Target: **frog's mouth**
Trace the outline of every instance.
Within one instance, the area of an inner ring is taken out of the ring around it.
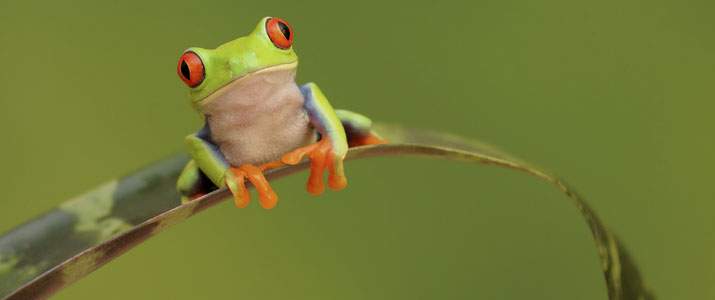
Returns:
[[[273,66],[262,68],[242,75],[233,79],[221,87],[202,99],[196,100],[191,103],[196,107],[199,107],[217,97],[227,90],[239,85],[248,78],[262,74],[279,71],[289,70],[297,68],[298,61],[288,63],[280,64]]]

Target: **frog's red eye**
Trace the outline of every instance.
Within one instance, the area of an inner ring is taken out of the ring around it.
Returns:
[[[277,48],[286,49],[291,47],[293,37],[292,30],[289,24],[285,21],[281,19],[277,18],[269,18],[266,23],[266,31],[270,39]]]
[[[204,77],[204,67],[203,63],[201,59],[196,53],[192,52],[185,52],[181,57],[178,64],[177,69],[178,74],[182,81],[191,87],[196,87],[203,81]]]

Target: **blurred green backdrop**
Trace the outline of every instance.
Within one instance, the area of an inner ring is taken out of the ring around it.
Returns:
[[[183,136],[200,128],[200,120],[187,103],[185,87],[174,72],[178,56],[189,46],[213,47],[249,32],[263,15],[285,18],[295,29],[294,46],[301,59],[298,82],[317,81],[334,106],[362,112],[377,120],[448,131],[488,142],[551,170],[573,184],[625,241],[653,290],[662,299],[702,299],[715,297],[715,279],[713,202],[715,66],[714,1],[525,1],[516,1],[440,1],[430,5],[413,2],[359,1],[354,3],[289,1],[178,1],[166,2],[32,1],[7,3],[0,12],[0,90],[1,189],[0,228],[3,232],[103,182],[182,149]],[[347,163],[349,188],[315,197],[304,192],[305,173],[273,184],[282,200],[275,210],[266,211],[254,203],[241,211],[228,201],[166,231],[58,294],[57,299],[287,299],[479,298],[484,299],[607,299],[595,247],[586,226],[570,202],[551,185],[525,174],[497,168],[411,158],[381,158]]]

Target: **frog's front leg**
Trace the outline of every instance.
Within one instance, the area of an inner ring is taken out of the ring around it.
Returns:
[[[321,133],[321,140],[316,143],[296,149],[280,158],[282,162],[291,165],[297,164],[305,154],[311,159],[311,167],[309,179],[306,188],[310,194],[320,194],[324,191],[323,174],[327,169],[329,171],[328,186],[334,190],[342,190],[347,183],[343,167],[343,161],[348,149],[347,138],[343,127],[334,110],[324,95],[313,82],[299,87],[304,97],[304,109],[308,116],[312,125]]]
[[[209,184],[207,179],[198,167],[195,161],[191,159],[184,168],[177,182],[177,189],[181,196],[181,202],[185,203],[202,196],[208,192],[209,188]]]
[[[187,136],[185,140],[185,145],[195,164],[209,179],[215,185],[220,188],[228,185],[234,197],[235,203],[238,207],[245,207],[250,201],[251,196],[245,186],[245,178],[252,182],[258,191],[260,203],[264,208],[269,209],[275,206],[277,202],[277,196],[261,172],[282,165],[280,162],[272,162],[259,166],[245,165],[235,168],[231,167],[226,158],[221,152],[216,144],[211,141],[209,128],[206,126],[195,134]],[[186,176],[193,176],[194,171],[189,164],[185,170]],[[190,177],[186,177],[183,186],[189,187]],[[179,185],[182,185],[181,179]]]

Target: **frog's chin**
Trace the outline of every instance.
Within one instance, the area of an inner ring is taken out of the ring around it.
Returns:
[[[280,64],[259,69],[245,74],[233,79],[220,88],[215,91],[202,99],[199,99],[192,102],[194,107],[200,107],[205,104],[209,102],[213,99],[217,97],[227,90],[239,85],[248,78],[262,74],[280,71],[289,70],[297,68],[298,60],[293,62]]]

